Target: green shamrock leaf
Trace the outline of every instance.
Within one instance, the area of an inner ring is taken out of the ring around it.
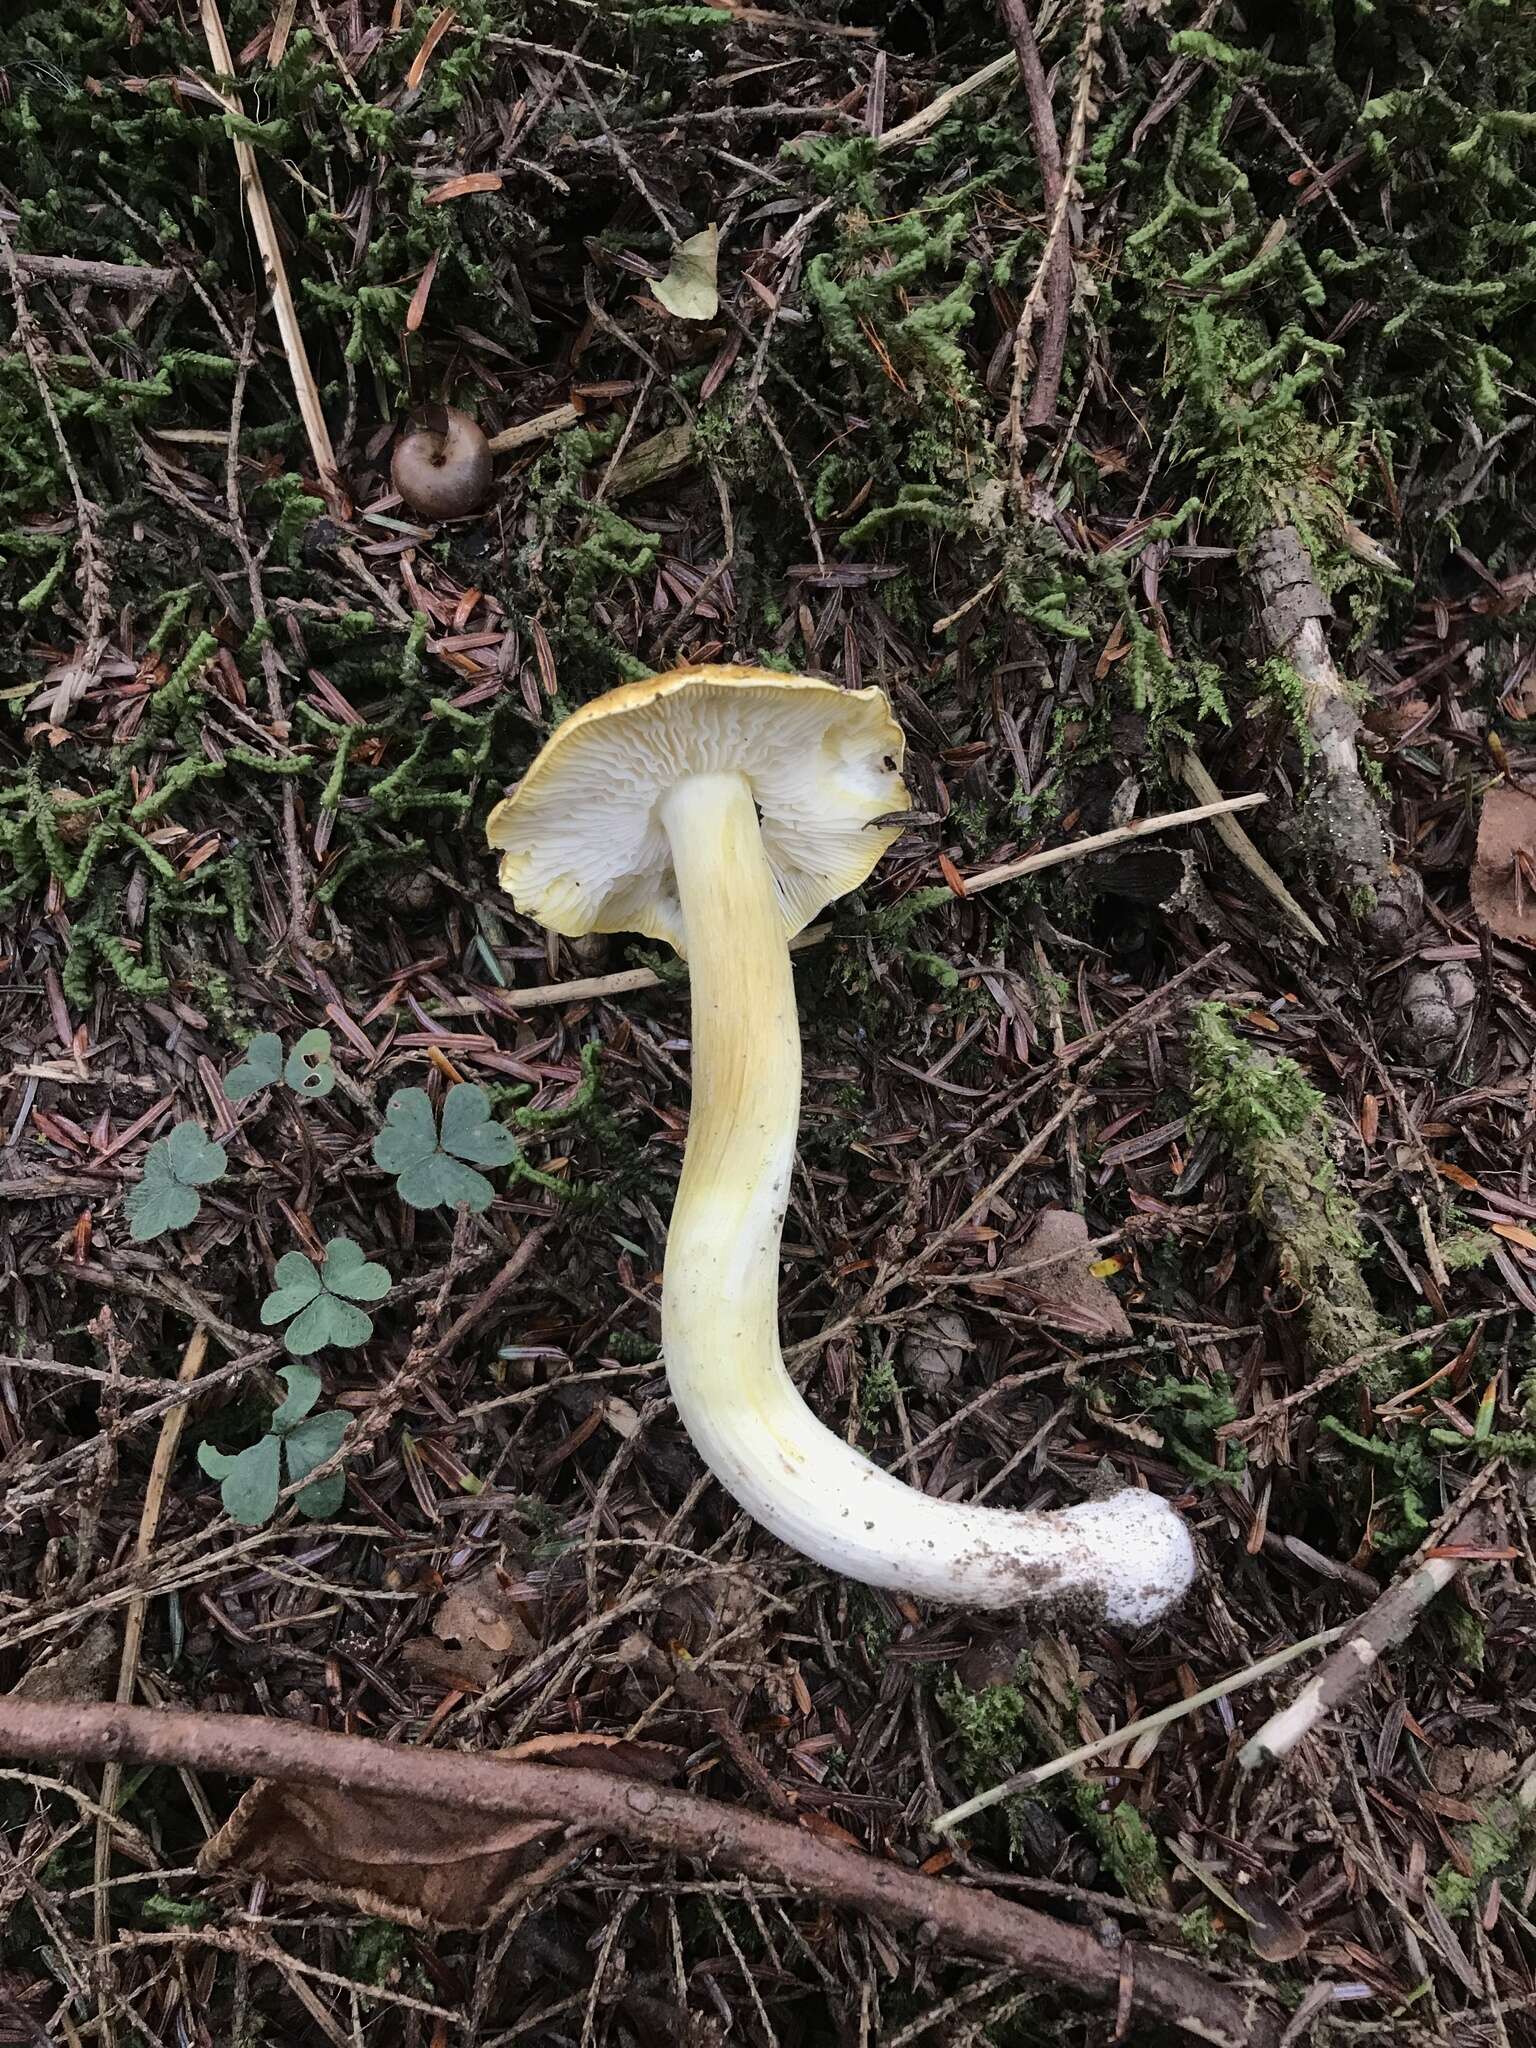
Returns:
[[[263,1302],[260,1313],[264,1327],[289,1321],[284,1341],[291,1356],[307,1356],[328,1344],[352,1349],[371,1340],[374,1321],[355,1303],[379,1301],[388,1291],[392,1279],[384,1266],[367,1261],[358,1244],[340,1236],[328,1242],[321,1270],[301,1252],[288,1252],[278,1262],[275,1275],[279,1286]]]
[[[202,1204],[196,1188],[218,1179],[228,1163],[223,1147],[206,1137],[196,1122],[187,1121],[177,1124],[167,1137],[151,1145],[146,1153],[141,1178],[128,1192],[124,1202],[133,1241],[144,1242],[194,1222]]]
[[[283,1442],[289,1480],[298,1481],[337,1450],[345,1435],[349,1419],[345,1412],[327,1411],[309,1417],[287,1432]],[[306,1487],[296,1497],[296,1506],[306,1518],[314,1519],[333,1514],[340,1507],[345,1491],[345,1472],[338,1471]]]
[[[459,1084],[450,1089],[443,1103],[440,1132],[427,1092],[416,1087],[396,1091],[386,1107],[386,1127],[374,1141],[374,1162],[396,1178],[398,1194],[412,1208],[426,1209],[463,1203],[475,1213],[487,1208],[495,1195],[491,1183],[474,1167],[507,1165],[517,1156],[516,1142],[506,1128],[492,1119],[485,1090],[473,1084]]]
[[[281,1485],[281,1466],[286,1466],[288,1483],[298,1483],[340,1447],[349,1419],[342,1411],[310,1412],[320,1392],[320,1376],[306,1365],[293,1365],[280,1370],[288,1394],[270,1418],[269,1433],[244,1451],[226,1455],[205,1442],[198,1448],[198,1464],[219,1482],[224,1510],[241,1526],[256,1527],[272,1517]],[[316,1519],[336,1512],[345,1494],[345,1474],[339,1471],[305,1488],[295,1497],[295,1505],[306,1518]]]
[[[294,1428],[313,1408],[321,1390],[320,1375],[311,1367],[302,1363],[280,1368],[279,1375],[288,1390],[285,1398],[270,1418],[269,1428],[280,1435]]]
[[[222,1454],[207,1443],[200,1445],[197,1456],[202,1469],[220,1482],[221,1501],[227,1514],[240,1525],[254,1528],[269,1519],[275,1509],[280,1483],[279,1466],[280,1440],[276,1435],[266,1435],[250,1448],[233,1455]]]
[[[296,1042],[283,1068],[283,1077],[288,1087],[304,1096],[317,1099],[328,1095],[334,1086],[336,1077],[331,1061],[331,1036],[324,1029],[314,1029],[304,1033]]]
[[[276,1082],[282,1073],[282,1043],[275,1033],[259,1033],[250,1040],[245,1049],[243,1060],[228,1073],[223,1082],[225,1097],[232,1102],[242,1101]]]

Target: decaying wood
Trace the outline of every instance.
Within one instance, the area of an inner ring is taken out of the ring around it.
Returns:
[[[1267,651],[1291,664],[1307,689],[1306,722],[1317,752],[1305,824],[1320,859],[1345,902],[1358,910],[1362,933],[1382,950],[1396,951],[1422,920],[1422,891],[1416,875],[1393,862],[1382,813],[1362,777],[1358,747],[1361,718],[1348,686],[1333,660],[1325,630],[1333,610],[1318,584],[1310,554],[1295,527],[1282,523],[1260,535],[1248,566],[1260,604],[1260,632]]]

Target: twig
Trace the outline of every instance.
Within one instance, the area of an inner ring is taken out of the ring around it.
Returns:
[[[1110,1951],[1091,1932],[997,1897],[820,1840],[790,1825],[694,1795],[598,1772],[394,1745],[259,1717],[188,1714],[109,1705],[35,1703],[0,1697],[0,1751],[32,1759],[130,1762],[341,1788],[485,1816],[581,1823],[911,1926],[947,1948],[1016,1967],[1102,2002],[1116,1999],[1128,1966],[1138,2008],[1221,2048],[1276,2048],[1279,2026],[1268,2007],[1172,1954],[1135,1942]]]
[[[1414,1569],[1387,1590],[1347,1632],[1345,1639],[1290,1704],[1269,1718],[1237,1754],[1240,1767],[1248,1771],[1282,1760],[1331,1713],[1351,1697],[1387,1653],[1410,1634],[1427,1605],[1453,1581],[1483,1540],[1485,1514],[1482,1506],[1463,1495],[1420,1550]],[[1497,1459],[1475,1478],[1467,1492],[1482,1495],[1500,1468]]]
[[[1332,1644],[1346,1632],[1342,1625],[1323,1630],[1184,1698],[1038,1766],[1022,1772],[938,1816],[929,1826],[935,1832],[946,1832],[1009,1797],[1036,1786],[1177,1721],[1204,1706],[1244,1688],[1314,1650]]]
[[[171,289],[179,274],[170,268],[126,264],[102,260],[17,250],[15,256],[16,264],[22,276],[32,281],[84,284],[110,290],[145,290],[161,292]]]
[[[94,1853],[94,1930],[97,1955],[103,1957],[112,1939],[109,1885],[112,1850],[111,1816],[115,1810],[121,1785],[121,1764],[114,1759],[104,1767]],[[171,1468],[187,1413],[185,1404],[168,1412],[163,1420],[148,1479],[135,1548],[135,1563],[141,1568],[149,1565]],[[148,1602],[146,1593],[138,1591],[128,1603],[115,1698],[119,1704],[131,1704],[137,1680]],[[207,1330],[196,1327],[185,1349],[177,1378],[184,1387],[196,1379],[208,1352]],[[103,2041],[110,2045],[114,2037],[105,1977],[99,1988],[99,2016]]]
[[[887,130],[875,140],[876,152],[885,153],[918,140],[947,118],[954,107],[967,97],[1014,70],[1016,61],[1012,54],[1004,54],[940,93],[926,106],[906,120]]]
[[[1076,174],[1084,149],[1103,20],[1103,0],[1085,0],[1083,28],[1077,52],[1078,76],[1067,150],[1063,158],[1046,79],[1026,0],[1000,0],[1001,13],[1013,46],[1029,104],[1031,127],[1040,167],[1049,224],[1041,257],[1015,328],[1009,411],[1012,480],[1016,494],[1023,496],[1022,457],[1024,432],[1046,424],[1053,417],[1060,387],[1074,276],[1067,214],[1076,191]],[[1023,390],[1030,363],[1032,331],[1042,304],[1046,307],[1045,329],[1035,366],[1035,384],[1027,414],[1023,409]]]
[[[966,897],[1139,838],[1154,836],[1187,825],[1258,807],[1268,800],[1263,793],[1253,792],[1139,820],[964,877]],[[663,978],[652,970],[641,968],[554,984],[546,987],[498,992],[497,1002],[519,1010],[584,1000],[604,999],[660,986]],[[808,950],[834,935],[830,925],[817,925],[791,939],[791,950]]]
[[[1241,825],[1233,817],[1224,815],[1215,819],[1214,829],[1231,852],[1307,937],[1320,946],[1327,944],[1324,935]],[[1193,748],[1174,748],[1172,762],[1181,779],[1202,802],[1220,799],[1221,791]]]
[[[492,455],[512,452],[539,443],[571,428],[580,422],[582,414],[577,405],[566,403],[508,428],[490,438],[488,445]]]
[[[279,330],[322,493],[333,516],[343,517],[346,509],[336,471],[336,462],[318,391],[310,365],[273,218],[264,189],[255,152],[249,143],[236,135],[232,145],[252,227],[273,299]],[[219,77],[234,78],[235,65],[216,0],[199,0],[200,18],[214,67]],[[215,83],[214,92],[229,113],[242,115],[239,103]]]

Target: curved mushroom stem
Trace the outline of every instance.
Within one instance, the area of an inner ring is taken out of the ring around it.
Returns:
[[[1048,1513],[1015,1513],[936,1499],[893,1478],[825,1427],[807,1408],[784,1366],[777,1330],[778,1256],[794,1161],[800,1094],[800,1042],[784,921],[747,779],[736,772],[694,776],[678,784],[662,806],[687,937],[692,989],[693,1101],[685,1158],[668,1240],[663,1291],[663,1341],[672,1392],[689,1435],[712,1472],[747,1512],[796,1550],[853,1580],[979,1608],[1014,1608],[1046,1598],[1092,1601],[1112,1624],[1135,1625],[1154,1619],[1186,1592],[1196,1572],[1192,1539],[1178,1515],[1160,1497],[1136,1490]]]

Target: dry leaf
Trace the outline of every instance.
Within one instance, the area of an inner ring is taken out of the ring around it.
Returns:
[[[502,1753],[509,1760],[552,1763],[566,1767],[582,1767],[603,1770],[615,1775],[658,1783],[676,1783],[686,1762],[686,1753],[672,1745],[586,1731],[575,1731],[534,1737]]]
[[[1471,896],[1474,909],[1485,924],[1501,937],[1528,945],[1536,945],[1536,797],[1506,784],[1490,789],[1484,794],[1475,861],[1471,876]]]
[[[1307,1944],[1307,1932],[1297,1917],[1272,1897],[1268,1890],[1247,1872],[1240,1872],[1234,1881],[1233,1896],[1247,1923],[1248,1938],[1254,1951],[1263,1961],[1274,1964],[1290,1961],[1302,1953]]]
[[[494,1565],[487,1565],[476,1577],[450,1587],[432,1621],[432,1634],[407,1642],[401,1654],[424,1679],[464,1690],[481,1691],[493,1683],[509,1656],[525,1658],[536,1652],[537,1642],[522,1620],[504,1577]]]
[[[1088,1227],[1084,1218],[1072,1210],[1048,1209],[1041,1213],[1020,1253],[1019,1264],[1047,1261],[1021,1277],[1029,1292],[1039,1298],[1043,1317],[1093,1341],[1131,1336],[1131,1326],[1122,1304],[1102,1279],[1093,1276]]]
[[[541,1841],[564,1825],[546,1820],[523,1822],[340,1787],[311,1787],[260,1781],[248,1790],[223,1828],[205,1845],[198,1862],[204,1876],[232,1870],[315,1900],[332,1902],[429,1931],[483,1927],[505,1914],[526,1877],[548,1853]],[[653,1782],[673,1782],[683,1771],[685,1752],[660,1744],[579,1733],[536,1738],[504,1753],[504,1759],[590,1767]]]
[[[84,1634],[32,1666],[12,1689],[13,1696],[35,1702],[104,1701],[112,1694],[121,1651],[116,1630],[112,1622],[99,1616]]]
[[[706,321],[714,318],[718,310],[717,270],[718,266],[718,228],[712,223],[707,229],[674,247],[668,271],[662,279],[653,281],[651,288],[654,297],[677,318],[693,321]]]
[[[538,1859],[534,1845],[560,1824],[497,1819],[371,1793],[261,1781],[248,1790],[223,1828],[203,1846],[198,1865],[204,1876],[232,1870],[316,1900],[341,1903],[376,1916],[428,1930],[479,1927],[492,1921],[507,1895]]]

